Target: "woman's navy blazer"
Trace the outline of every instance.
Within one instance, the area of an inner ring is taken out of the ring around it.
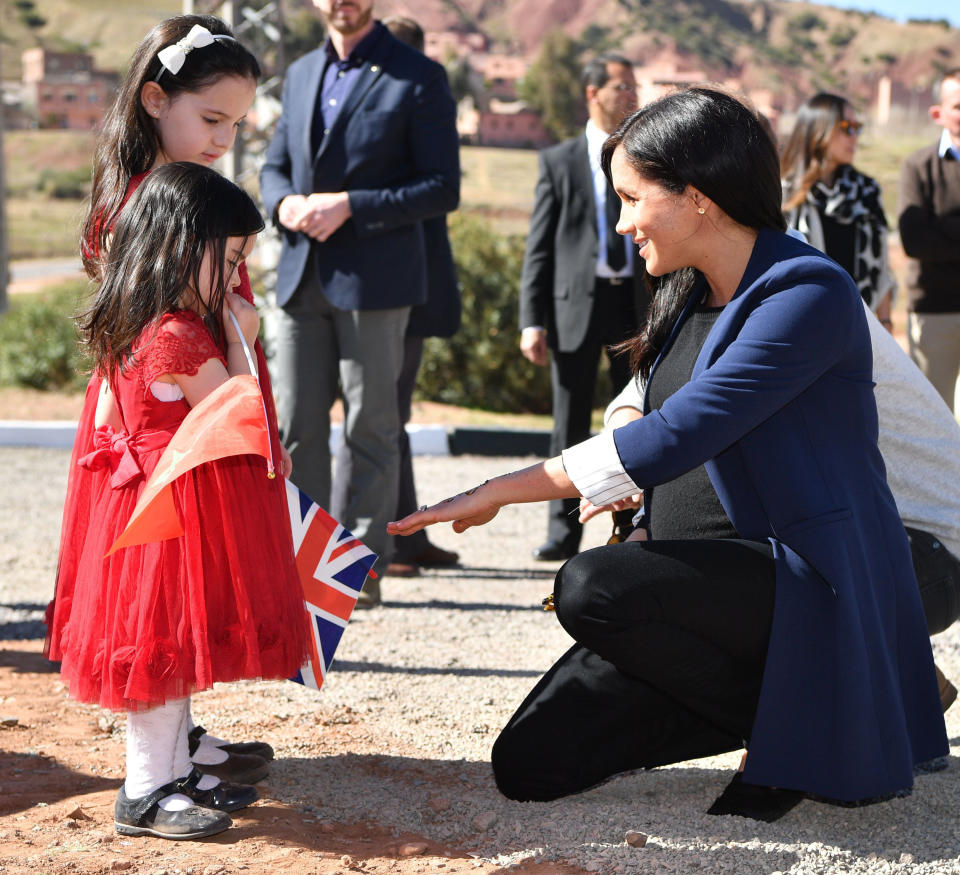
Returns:
[[[688,382],[658,409],[613,433],[623,467],[640,487],[656,486],[703,463],[725,511],[743,538],[772,543],[776,568],[776,600],[766,665],[744,776],[747,782],[806,791],[841,800],[859,800],[912,787],[913,765],[949,752],[929,641],[905,532],[886,482],[884,464],[877,446],[878,421],[873,391],[870,339],[859,294],[847,274],[822,253],[780,232],[761,230],[741,283],[707,337]],[[674,328],[669,343],[698,301],[694,294]]]

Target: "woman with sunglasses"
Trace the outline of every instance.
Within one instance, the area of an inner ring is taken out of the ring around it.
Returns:
[[[830,93],[818,93],[799,108],[794,127],[780,158],[784,192],[783,207],[789,226],[803,233],[809,243],[829,255],[851,275],[864,299],[885,327],[891,328],[890,312],[896,281],[889,267],[887,251],[887,225],[881,201],[881,191],[876,181],[855,169],[852,164],[862,126],[856,119],[853,107],[845,98]]]

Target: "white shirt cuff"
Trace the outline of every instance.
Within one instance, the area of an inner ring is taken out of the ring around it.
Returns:
[[[562,452],[562,460],[566,473],[581,494],[597,506],[609,504],[614,501],[627,498],[641,491],[637,485],[625,472],[614,442],[612,431],[605,431]]]

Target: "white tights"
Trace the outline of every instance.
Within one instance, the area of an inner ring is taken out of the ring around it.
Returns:
[[[141,798],[176,779],[186,777],[192,769],[187,740],[189,707],[189,698],[170,701],[153,709],[127,713],[127,737],[125,793],[129,799]],[[173,794],[160,801],[161,807],[169,811],[182,809],[194,804],[186,795]],[[219,784],[219,779],[205,775],[198,785],[201,790],[209,789]]]
[[[220,749],[220,745],[227,744],[227,741],[204,732],[200,737],[199,745],[192,756],[194,762],[204,765],[212,765],[221,763],[227,760],[228,753]],[[187,712],[187,734],[196,727],[189,706]]]

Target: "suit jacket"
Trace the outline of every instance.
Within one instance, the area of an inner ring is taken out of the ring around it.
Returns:
[[[520,328],[537,325],[546,328],[549,347],[566,353],[575,350],[584,342],[593,306],[598,248],[596,208],[592,173],[588,156],[586,134],[581,135],[544,150],[539,154],[539,171],[524,260],[520,294]],[[637,313],[643,313],[648,299],[642,258],[636,257],[632,289]]]
[[[454,104],[443,68],[385,31],[366,60],[334,123],[315,153],[311,149],[311,125],[327,59],[323,47],[309,53],[288,67],[283,92],[283,108],[261,172],[261,192],[267,212],[276,219],[277,206],[286,195],[348,191],[353,216],[323,244],[281,227],[282,249],[277,271],[277,301],[282,307],[298,287],[312,248],[322,293],[339,309],[379,309],[420,304],[426,300],[426,267],[421,220],[443,214],[458,207],[460,174]]]
[[[425,303],[411,308],[406,334],[417,337],[452,337],[459,329],[461,314],[461,297],[447,229],[446,215],[423,220],[422,224],[427,265],[427,299]]]
[[[910,257],[907,274],[907,287],[911,309],[919,313],[960,312],[960,294],[957,277],[960,266],[960,161],[940,158],[939,143],[918,150],[903,161],[900,177],[899,229],[904,250]]]
[[[737,293],[719,317],[700,352],[689,382],[657,409],[613,433],[625,469],[639,486],[657,485],[703,463],[730,520],[744,538],[772,543],[776,568],[776,602],[764,677],[744,778],[748,782],[808,791],[845,801],[879,796],[912,786],[914,763],[944,755],[948,749],[929,641],[906,536],[888,486],[877,442],[877,413],[873,393],[871,344],[860,297],[848,275],[819,251],[783,234],[762,230]],[[695,293],[664,349],[697,303]]]

